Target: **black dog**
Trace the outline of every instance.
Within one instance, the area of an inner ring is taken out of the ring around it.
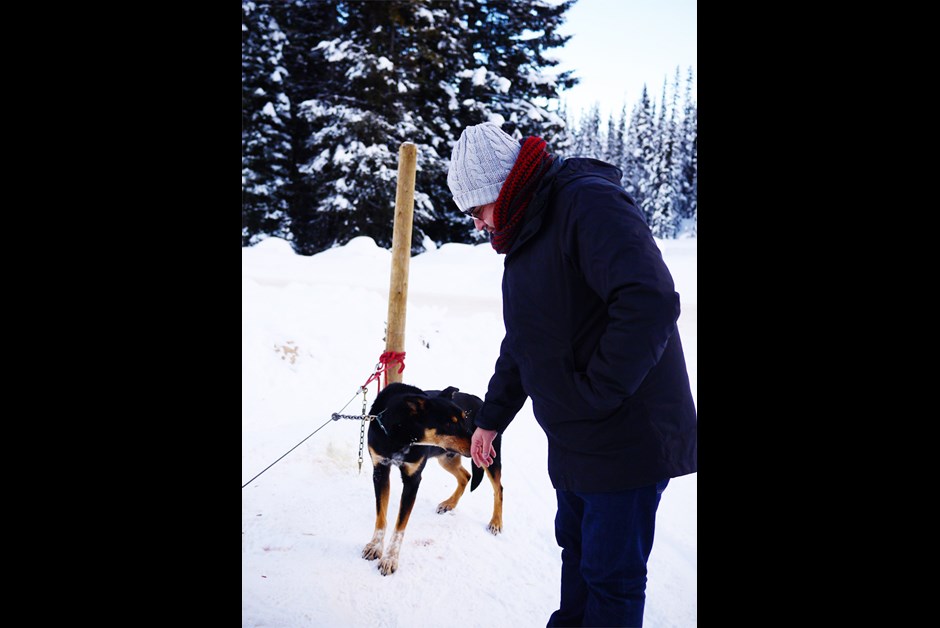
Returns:
[[[471,464],[472,476],[461,464],[460,455],[470,457],[470,441],[474,429],[473,416],[482,405],[482,400],[473,395],[458,392],[457,388],[449,387],[443,391],[424,391],[416,387],[400,383],[391,383],[380,392],[369,413],[379,417],[369,423],[368,446],[373,465],[373,479],[376,502],[376,519],[373,537],[361,554],[367,560],[381,559],[377,568],[384,576],[396,571],[403,536],[413,507],[423,471],[429,459],[434,458],[458,480],[454,494],[438,505],[437,512],[443,513],[455,508],[469,481],[472,492],[481,482],[484,470]],[[395,531],[387,551],[383,554],[390,486],[390,465],[400,466],[403,487]],[[485,471],[494,487],[494,511],[487,529],[495,535],[502,530],[502,500],[503,490],[500,479],[501,460],[500,453],[501,434],[493,442],[496,455],[492,464]]]

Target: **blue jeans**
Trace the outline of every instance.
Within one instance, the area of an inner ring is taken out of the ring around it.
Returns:
[[[653,485],[611,493],[592,493],[556,490],[558,506],[555,522],[556,539],[562,550],[561,592],[560,607],[549,619],[548,626],[641,627],[644,613],[647,564],[653,543],[656,511],[663,491],[668,483],[668,479]]]

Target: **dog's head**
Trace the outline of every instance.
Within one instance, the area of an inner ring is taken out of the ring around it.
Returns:
[[[464,411],[449,398],[445,396],[433,396],[418,388],[400,383],[392,383],[381,391],[373,405],[370,414],[381,415],[379,419],[395,440],[403,440],[415,445],[432,445],[470,457],[470,438],[464,426]]]

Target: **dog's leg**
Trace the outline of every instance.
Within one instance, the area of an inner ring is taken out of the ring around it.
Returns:
[[[374,532],[372,539],[365,547],[362,552],[362,557],[368,560],[374,560],[382,557],[384,540],[386,528],[386,516],[389,499],[390,483],[389,479],[390,469],[389,464],[369,447],[373,465],[373,480],[376,503],[376,516]]]
[[[494,506],[492,518],[486,529],[495,535],[500,533],[502,529],[502,524],[503,488],[501,482],[501,465],[493,464],[486,468],[486,473],[492,484],[494,492]]]
[[[448,512],[456,507],[459,500],[463,494],[471,476],[469,472],[462,466],[460,456],[456,454],[449,453],[438,457],[438,461],[442,467],[455,476],[457,480],[457,487],[454,493],[449,498],[438,505],[437,512],[442,513]]]
[[[413,508],[420,483],[422,471],[427,461],[427,457],[422,457],[419,461],[411,463],[406,462],[401,464],[401,473],[403,485],[400,506],[395,531],[384,557],[379,562],[378,569],[384,575],[388,575],[397,571],[399,554],[405,530]]]

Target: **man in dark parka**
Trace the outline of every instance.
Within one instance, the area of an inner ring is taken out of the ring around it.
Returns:
[[[495,455],[492,440],[510,424],[528,396],[532,399],[534,416],[548,437],[548,471],[557,495],[556,538],[562,549],[561,605],[549,618],[548,626],[642,626],[648,561],[652,547],[656,509],[669,479],[697,471],[697,419],[677,324],[681,306],[674,282],[641,212],[620,184],[620,169],[595,159],[558,157],[549,153],[545,141],[533,135],[518,142],[492,122],[467,127],[454,147],[447,181],[458,208],[473,218],[476,228],[488,231],[496,252],[506,255],[502,285],[505,334],[470,446],[474,464],[487,467]]]

